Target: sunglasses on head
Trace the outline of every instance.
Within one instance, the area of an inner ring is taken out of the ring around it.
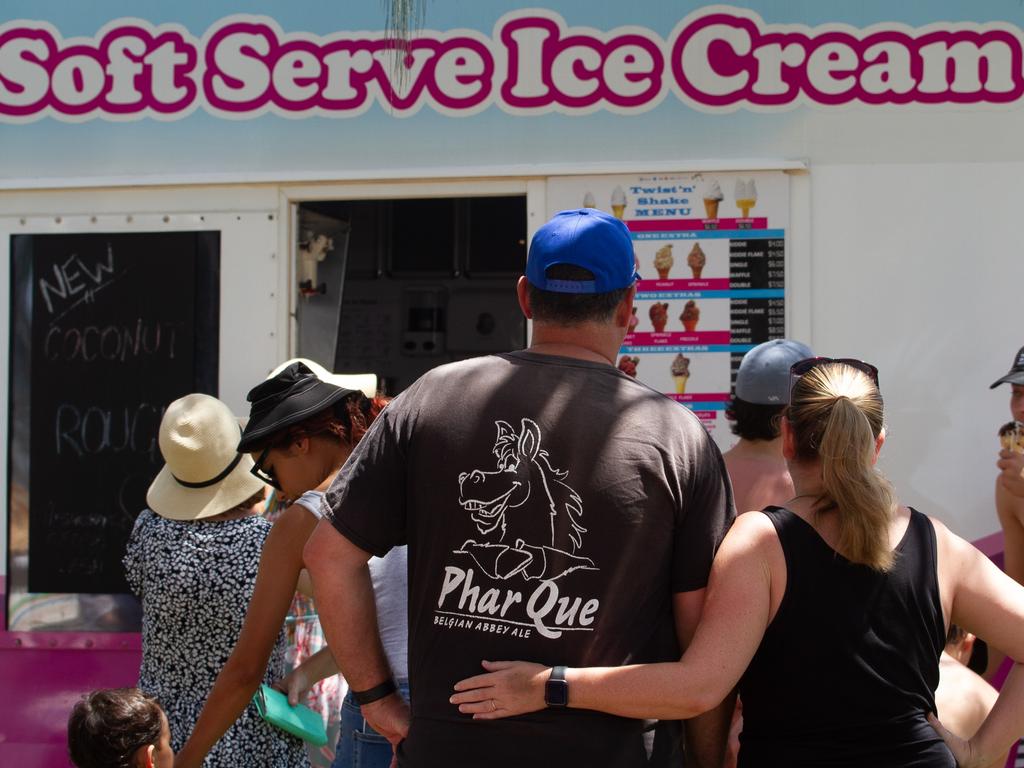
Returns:
[[[273,469],[264,469],[263,464],[267,457],[272,447],[268,446],[261,453],[250,470],[252,474],[273,488],[279,491],[283,490],[279,484]]]
[[[790,369],[791,379],[791,392],[798,379],[816,367],[827,364],[835,363],[847,365],[867,375],[873,382],[878,389],[879,379],[877,367],[869,363],[857,359],[845,358],[813,357],[801,360],[793,364]]]

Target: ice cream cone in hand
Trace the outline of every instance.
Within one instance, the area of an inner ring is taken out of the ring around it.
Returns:
[[[1024,423],[1012,421],[1005,424],[1000,428],[999,433],[1000,442],[1002,450],[1013,451],[1019,453],[1024,453]]]

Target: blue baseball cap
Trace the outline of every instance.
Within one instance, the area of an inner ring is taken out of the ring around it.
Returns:
[[[560,293],[589,294],[606,293],[628,287],[639,278],[633,246],[629,231],[623,222],[613,216],[596,209],[584,208],[559,212],[536,232],[530,246],[525,274],[531,284],[542,290]],[[561,263],[583,268],[594,274],[594,280],[583,281],[548,279],[546,273],[548,268]]]

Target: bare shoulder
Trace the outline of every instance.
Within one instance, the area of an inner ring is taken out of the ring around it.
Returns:
[[[272,549],[283,548],[296,551],[300,554],[305,542],[317,524],[317,518],[311,511],[299,504],[292,504],[283,511],[273,523],[272,529],[267,541],[267,547]]]
[[[730,552],[766,553],[776,550],[780,546],[775,528],[768,516],[759,511],[748,511],[737,516],[722,545],[724,551],[727,547]]]
[[[942,554],[963,556],[976,550],[973,545],[955,533],[941,520],[933,516],[927,515],[935,531],[937,547],[941,558]]]

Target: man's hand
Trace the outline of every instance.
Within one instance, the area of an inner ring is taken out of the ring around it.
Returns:
[[[1018,497],[1024,498],[1024,454],[1018,453],[1014,451],[1002,450],[997,465],[1001,472],[999,481],[1009,492]]]
[[[361,713],[368,724],[378,733],[386,738],[392,744],[393,750],[397,750],[398,744],[408,736],[410,722],[410,709],[408,704],[400,694],[396,692],[376,701],[361,707]],[[398,765],[396,755],[391,762],[392,768]]]

